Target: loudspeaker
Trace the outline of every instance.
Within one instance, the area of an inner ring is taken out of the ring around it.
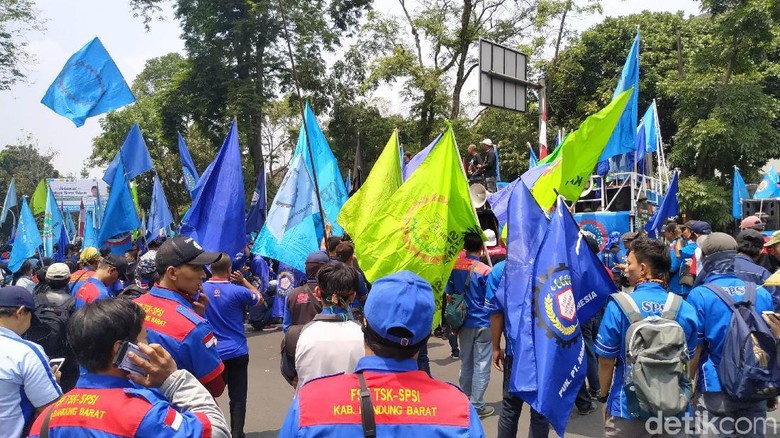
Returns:
[[[752,199],[748,200],[743,200],[743,218],[749,216],[757,215],[766,223],[765,230],[776,230],[780,229],[780,201],[776,200],[761,200]]]

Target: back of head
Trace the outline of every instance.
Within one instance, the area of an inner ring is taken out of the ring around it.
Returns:
[[[307,258],[305,262],[305,269],[308,280],[316,279],[318,271],[322,266],[330,261],[330,260],[326,252],[321,251],[317,251],[310,254]]]
[[[584,237],[585,240],[591,250],[592,251],[597,254],[600,252],[599,245],[597,241],[592,235],[587,235],[587,233]]]
[[[321,291],[321,296],[324,301],[329,301],[334,294],[339,298],[339,302],[348,305],[346,301],[358,290],[359,284],[358,275],[356,269],[344,263],[336,261],[324,264],[319,270],[316,277],[318,286]]]
[[[119,298],[110,298],[102,300],[97,300],[75,312],[71,317],[68,326],[68,341],[80,365],[90,372],[100,372],[110,369],[115,352],[114,347],[117,342],[127,341],[137,343],[145,316],[143,309],[132,301]]]
[[[654,240],[642,237],[632,241],[631,246],[632,253],[639,263],[643,263],[648,266],[652,275],[656,278],[658,278],[666,274],[671,269],[671,261],[668,249],[666,245],[658,240]]]
[[[761,233],[753,229],[748,228],[740,232],[737,236],[736,241],[738,246],[737,251],[746,255],[752,258],[758,257],[760,254],[764,244],[764,238]]]
[[[335,249],[335,258],[344,263],[350,262],[354,254],[354,243],[346,241],[342,241]]]
[[[716,253],[726,251],[736,251],[738,247],[737,241],[731,236],[725,233],[717,232],[706,236],[703,240],[700,246],[702,253],[705,257],[710,256]]]
[[[215,262],[210,265],[210,268],[214,276],[220,276],[225,277],[229,275],[231,270],[232,264],[232,260],[230,256],[226,253],[222,253],[221,257]]]
[[[51,289],[62,289],[68,284],[71,273],[70,268],[64,263],[55,263],[47,268],[45,276],[46,280],[49,284]]]
[[[100,259],[101,258],[100,253],[96,248],[92,247],[87,247],[82,250],[79,258],[79,262],[83,265],[96,266]]]
[[[341,236],[331,236],[327,238],[326,246],[328,254],[333,254],[336,250],[337,246],[342,242],[342,240]]]
[[[472,253],[480,252],[483,247],[483,243],[480,235],[476,233],[466,233],[464,237],[464,248],[467,252]]]

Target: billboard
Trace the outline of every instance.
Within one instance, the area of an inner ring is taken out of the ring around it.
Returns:
[[[92,179],[76,179],[61,178],[57,179],[48,179],[47,181],[59,205],[63,206],[66,212],[78,211],[82,200],[87,209],[93,209],[98,192],[104,205],[108,198],[108,186],[103,180],[98,178]]]

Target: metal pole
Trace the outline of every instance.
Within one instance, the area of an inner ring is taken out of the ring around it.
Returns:
[[[306,121],[305,110],[298,79],[296,67],[292,50],[291,41],[288,30],[286,15],[283,0],[278,0],[280,12],[282,19],[284,33],[288,48],[288,54],[290,59],[294,85],[296,89],[296,93],[299,101],[308,152],[311,160],[312,174],[315,187],[315,193],[317,200],[321,218],[321,222],[324,238],[327,240],[326,219],[320,195],[319,184],[316,172],[316,167],[314,162],[314,158],[308,131],[308,127]]]

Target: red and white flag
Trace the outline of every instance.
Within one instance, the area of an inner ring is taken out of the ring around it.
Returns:
[[[80,206],[80,207],[78,219],[78,227],[77,236],[83,239],[84,235],[85,224],[86,218],[86,213],[84,204],[82,199]]]
[[[540,112],[539,133],[539,159],[543,159],[548,155],[547,140],[546,129],[547,131],[547,117],[546,94],[543,88],[540,97],[539,107]]]

